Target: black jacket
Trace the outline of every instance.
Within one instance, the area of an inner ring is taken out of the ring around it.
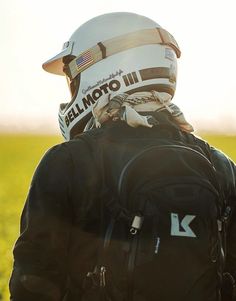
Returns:
[[[201,147],[215,165],[227,202],[234,204],[236,200],[236,190],[235,185],[236,168],[233,162],[221,152],[211,147],[204,141],[192,135],[181,132],[172,125],[164,123],[152,128],[131,128],[121,121],[107,124],[100,129],[91,130],[88,134],[97,141],[98,151],[90,147],[83,135],[73,140],[52,147],[45,155],[36,169],[22,215],[21,222],[20,235],[14,247],[14,267],[10,282],[11,301],[51,300],[60,301],[67,290],[67,301],[81,301],[82,285],[85,274],[94,267],[99,246],[101,200],[104,192],[101,188],[105,179],[110,179],[114,178],[113,170],[120,168],[120,162],[128,161],[133,155],[149,144],[161,143],[162,139],[180,140],[189,145]],[[236,211],[233,210],[227,238],[227,245],[226,270],[236,278]],[[102,160],[104,167],[104,173],[101,177],[98,165],[98,160]],[[103,151],[99,151],[102,147]]]

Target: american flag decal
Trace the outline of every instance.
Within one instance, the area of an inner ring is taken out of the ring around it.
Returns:
[[[89,50],[85,52],[80,55],[76,60],[76,66],[78,71],[80,72],[87,68],[94,63],[94,60],[91,52]]]

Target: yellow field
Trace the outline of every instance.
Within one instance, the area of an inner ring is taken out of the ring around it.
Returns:
[[[11,271],[12,261],[12,248],[19,232],[19,220],[21,212],[31,179],[34,170],[38,162],[46,150],[51,146],[61,141],[61,138],[57,137],[43,136],[16,136],[0,135],[0,167],[1,171],[0,176],[1,177],[0,182],[0,300],[7,301],[9,300],[8,287],[9,276]]]
[[[5,301],[9,300],[8,283],[12,265],[12,249],[19,232],[19,223],[20,215],[28,189],[33,172],[38,162],[44,153],[49,147],[62,141],[61,137],[49,136],[37,136],[19,135],[15,136],[9,135],[0,135],[0,168],[1,172],[0,187],[0,301]],[[236,161],[236,136],[215,136],[203,136],[213,145],[222,150],[234,160]]]

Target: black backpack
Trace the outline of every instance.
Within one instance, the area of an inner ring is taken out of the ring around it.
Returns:
[[[102,245],[98,253],[98,259],[93,271],[88,272],[85,278],[83,301],[160,301],[213,301],[220,300],[220,293],[221,277],[223,268],[224,246],[223,239],[225,210],[214,166],[199,148],[194,149],[176,141],[177,144],[150,145],[134,155],[121,169],[116,185],[117,190],[109,200],[104,203],[107,219],[106,228],[102,236]]]

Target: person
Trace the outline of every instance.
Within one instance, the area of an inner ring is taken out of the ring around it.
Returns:
[[[198,147],[203,153],[207,153],[217,172],[217,177],[223,192],[224,199],[230,210],[230,218],[227,229],[224,271],[221,278],[221,298],[217,291],[215,280],[210,278],[206,283],[201,282],[208,270],[195,281],[201,284],[206,294],[198,293],[198,287],[192,290],[190,295],[183,293],[181,300],[222,301],[235,300],[236,258],[236,228],[234,204],[236,200],[235,178],[236,174],[235,163],[224,154],[193,134],[193,127],[186,119],[179,107],[172,102],[176,87],[177,73],[177,60],[181,54],[179,46],[172,35],[151,19],[133,13],[122,12],[107,14],[95,17],[78,28],[64,45],[63,51],[42,65],[45,71],[66,77],[71,94],[71,101],[60,104],[59,115],[59,124],[62,134],[66,141],[51,148],[44,156],[36,169],[22,214],[20,228],[20,235],[14,247],[14,265],[10,282],[11,301],[43,300],[58,301],[98,300],[97,294],[84,297],[84,279],[93,269],[96,264],[101,242],[100,234],[101,224],[101,214],[102,201],[112,195],[117,179],[117,172],[122,161],[126,162],[146,146],[160,143],[164,139]],[[190,221],[195,217],[185,215],[189,218],[181,221],[182,231],[178,229],[179,235],[195,237]],[[171,292],[175,281],[169,281],[164,291]],[[141,294],[133,300],[156,300],[156,298],[146,298]],[[103,296],[103,300],[126,300],[119,297],[110,299]],[[102,162],[103,172],[100,172],[99,162]],[[155,253],[161,244],[158,239]],[[185,257],[180,270],[185,268]],[[162,301],[169,301],[169,297],[163,297]],[[107,190],[102,189],[105,181]],[[99,275],[104,276],[105,269]],[[170,272],[167,279],[172,277]]]

